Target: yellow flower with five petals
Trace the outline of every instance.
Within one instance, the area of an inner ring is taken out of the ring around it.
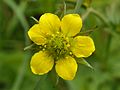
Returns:
[[[44,46],[44,49],[38,52],[33,55],[30,63],[31,69],[34,74],[42,75],[47,73],[52,70],[53,66],[55,66],[56,73],[62,78],[66,80],[71,80],[74,78],[77,71],[77,63],[74,57],[80,58],[83,57],[87,57],[91,55],[95,50],[95,48],[93,40],[88,36],[79,36],[77,35],[80,31],[82,27],[82,21],[81,17],[77,14],[68,14],[66,15],[60,20],[57,15],[49,13],[46,13],[42,15],[39,20],[39,23],[32,26],[28,32],[29,37],[35,44]]]

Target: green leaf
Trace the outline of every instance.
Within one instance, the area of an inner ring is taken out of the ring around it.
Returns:
[[[78,63],[85,65],[88,67],[90,67],[92,69],[94,68],[83,58],[79,58],[77,59],[76,59]]]
[[[13,31],[14,33],[16,29],[15,28],[19,22],[17,16],[15,15],[14,14],[12,18],[11,16],[11,18],[8,23],[9,23],[6,31],[7,31],[6,34],[8,38],[13,34]],[[19,10],[23,13],[24,13],[27,6],[26,0],[25,2],[21,2],[19,6],[18,7]]]
[[[27,33],[29,26],[24,14],[22,10],[23,9],[20,9],[16,3],[15,4],[14,0],[4,0],[4,2],[13,10],[11,11],[15,11],[14,12],[21,24],[24,29],[24,34],[25,42],[25,46],[29,44],[30,43],[28,37],[26,33]],[[25,5],[27,5],[27,2],[28,1],[23,2],[26,3]],[[26,6],[26,7],[27,7],[28,6]]]
[[[119,10],[120,6],[120,1],[118,0],[115,1],[117,2],[113,1],[106,10],[106,15],[109,21],[110,22],[115,25],[119,25],[120,23],[120,16],[119,18],[120,14]]]

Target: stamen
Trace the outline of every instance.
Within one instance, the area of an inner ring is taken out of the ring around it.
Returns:
[[[70,47],[70,44],[65,45],[68,47]]]
[[[56,32],[58,34],[61,32]]]
[[[64,58],[68,59],[68,55],[67,57]]]
[[[68,42],[69,42],[69,38],[67,37],[64,39]]]
[[[46,48],[46,45],[44,45],[44,48]]]
[[[66,41],[69,41],[69,38],[67,38],[63,37],[61,33],[60,32],[56,32],[56,34],[52,34],[51,36],[53,37],[50,37],[49,41],[45,46],[44,44],[44,49],[42,50],[48,50],[49,51],[52,56],[53,54],[54,60],[60,60],[58,59],[63,58],[67,56],[67,55],[71,55],[69,54],[69,50],[68,47],[70,47],[70,44]]]
[[[71,55],[72,55],[72,52],[68,53]]]
[[[50,36],[55,37],[55,35],[53,34]]]
[[[45,51],[45,48],[43,48],[43,51]]]

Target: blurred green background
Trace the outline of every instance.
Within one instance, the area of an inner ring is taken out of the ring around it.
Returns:
[[[93,67],[95,69],[91,69],[83,65],[79,64],[79,68],[77,73],[75,79],[71,81],[64,81],[61,79],[56,87],[52,86],[52,82],[51,79],[46,79],[45,80],[43,76],[37,76],[33,74],[32,73],[29,66],[30,58],[31,57],[30,50],[24,51],[24,47],[31,44],[27,36],[27,32],[32,25],[36,23],[33,19],[29,18],[32,16],[36,18],[37,20],[43,14],[47,12],[55,13],[59,16],[61,16],[63,12],[64,8],[65,5],[64,6],[63,0],[0,0],[0,90],[120,90],[120,0],[78,0],[79,7],[77,7],[76,6],[76,1],[74,0],[66,0],[65,4],[66,3],[67,13],[73,13],[74,8],[76,7],[76,8],[76,12],[80,14],[82,16],[83,20],[83,26],[82,31],[90,30],[94,30],[93,31],[90,35],[93,39],[95,43],[96,49],[96,50],[93,54],[93,55],[86,59]]]

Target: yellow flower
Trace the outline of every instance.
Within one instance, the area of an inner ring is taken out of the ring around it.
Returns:
[[[55,64],[55,69],[58,75],[62,78],[66,80],[71,80],[74,78],[77,71],[77,67],[78,67],[75,59],[73,58],[75,57],[79,58],[83,57],[87,57],[91,55],[95,50],[95,48],[93,40],[88,36],[78,36],[76,35],[80,32],[82,25],[82,21],[81,17],[77,14],[68,14],[63,17],[61,21],[58,17],[58,16],[55,15],[50,13],[46,13],[42,15],[39,20],[39,23],[32,26],[28,32],[28,34],[30,38],[34,43],[38,45],[42,45],[44,48],[44,49],[38,52],[33,55],[30,63],[31,69],[34,74],[42,75],[49,72],[53,67]]]

